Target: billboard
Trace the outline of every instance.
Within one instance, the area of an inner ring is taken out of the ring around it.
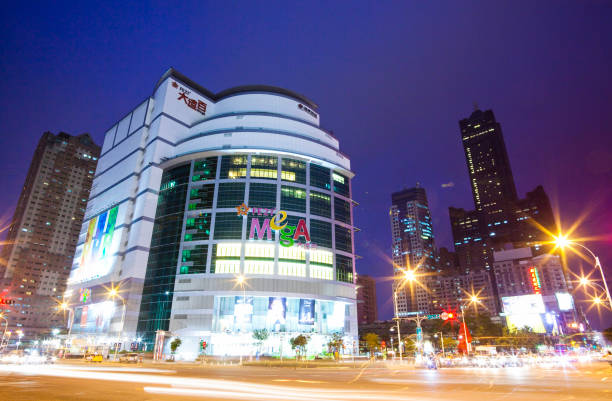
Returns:
[[[112,245],[115,228],[117,220],[118,205],[89,220],[88,226],[81,256],[80,258],[78,272],[74,272],[74,281],[80,281],[102,276],[108,273],[111,267]]]
[[[299,324],[308,325],[314,325],[315,319],[315,299],[300,299],[299,310],[299,321],[298,319]]]
[[[252,322],[253,312],[253,297],[235,297],[234,314],[235,322],[235,326],[238,331],[248,331]]]
[[[573,298],[571,294],[567,293],[555,293],[555,294],[558,304],[560,311],[566,311],[573,310],[574,308]]]
[[[280,331],[282,326],[284,326],[286,321],[287,299],[283,297],[269,297],[268,311],[267,316],[268,324],[266,325],[274,331]]]
[[[73,330],[81,332],[92,333],[104,333],[108,331],[110,327],[110,322],[115,310],[115,304],[111,301],[105,301],[103,302],[95,303],[75,308],[74,313]]]
[[[531,294],[529,295],[507,297],[502,297],[503,310],[507,321],[508,327],[515,330],[527,327],[531,328],[534,332],[541,333],[546,332],[542,318],[546,311],[542,296],[541,294]]]

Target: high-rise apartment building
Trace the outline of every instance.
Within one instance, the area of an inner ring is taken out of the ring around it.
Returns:
[[[469,302],[470,296],[474,294],[478,296],[479,300],[478,304],[472,306],[478,309],[480,313],[486,313],[492,316],[497,315],[498,311],[497,301],[490,273],[484,270],[465,273],[443,274],[428,276],[421,278],[423,285],[427,287],[428,291],[422,294],[421,311],[432,314],[437,314],[444,310],[459,310],[461,304],[465,304]]]
[[[57,310],[57,302],[62,298],[66,285],[86,208],[100,150],[88,134],[73,136],[62,132],[57,135],[47,132],[42,135],[34,154],[7,236],[6,243],[2,250],[0,273],[3,285],[1,297],[9,299],[14,303],[5,307],[9,328],[20,329],[27,338],[55,327],[60,327],[64,320]]]
[[[366,275],[357,274],[357,308],[358,324],[360,325],[372,323],[378,319],[377,309],[376,288],[376,282],[374,278]]]
[[[400,316],[405,313],[419,311],[419,301],[424,299],[426,290],[419,286],[408,283],[397,290],[401,282],[402,271],[408,269],[431,273],[437,271],[437,262],[432,220],[425,189],[418,187],[403,190],[392,194],[392,205],[390,209],[390,217],[392,232],[392,258],[394,265],[394,273],[398,278],[393,285],[394,293],[397,293],[397,311]],[[420,306],[425,307],[426,303]]]

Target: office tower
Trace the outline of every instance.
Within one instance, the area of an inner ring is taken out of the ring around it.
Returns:
[[[461,304],[468,304],[471,294],[477,294],[479,301],[476,305],[471,305],[472,310],[476,310],[480,313],[484,313],[494,316],[499,312],[496,295],[490,273],[484,270],[479,270],[466,273],[446,274],[435,275],[424,277],[421,280],[428,290],[425,296],[426,301],[423,302],[422,311],[427,313],[434,314],[440,313],[444,310],[459,310]]]
[[[397,290],[398,286],[401,282],[402,272],[407,269],[414,270],[421,272],[432,273],[437,271],[436,251],[431,217],[425,189],[417,187],[400,191],[392,194],[392,205],[390,209],[390,216],[392,232],[392,258],[394,265],[394,273],[397,277],[393,284],[394,294],[397,293],[397,311],[399,315],[419,310],[419,300],[426,302],[425,290],[417,285],[410,283]]]
[[[136,346],[152,348],[157,334],[158,345],[166,332],[181,338],[183,358],[194,359],[199,353],[199,341],[207,341],[207,355],[248,355],[259,351],[252,336],[254,330],[267,330],[270,334],[262,353],[291,355],[288,333],[304,332],[311,336],[309,354],[322,351],[333,333],[342,333],[347,343],[358,340],[354,264],[353,224],[350,159],[340,152],[338,139],[320,127],[318,106],[304,96],[285,89],[260,85],[235,87],[215,94],[171,68],[158,81],[151,96],[126,114],[105,135],[99,167],[81,233],[84,240],[77,249],[66,298],[75,311],[71,323],[74,348],[93,335],[100,346],[120,341],[122,349],[135,338],[143,339]],[[118,296],[107,292],[110,286],[119,287]],[[84,302],[82,292],[90,294]]]
[[[492,111],[475,110],[470,117],[459,122],[473,196],[475,209],[468,211],[460,208],[450,207],[449,212],[455,248],[461,270],[467,273],[478,269],[490,270],[493,262],[493,252],[504,248],[508,243],[515,248],[531,246],[540,251],[538,243],[548,240],[547,235],[540,227],[555,233],[555,224],[549,200],[542,186],[538,186],[523,199],[518,199],[514,181],[500,125],[496,120]]]
[[[7,236],[6,243],[2,250],[0,277],[3,281],[1,298],[13,300],[14,304],[4,308],[10,328],[21,330],[26,339],[47,332],[53,327],[60,327],[64,320],[57,310],[57,303],[62,297],[70,271],[73,257],[93,179],[100,150],[88,134],[73,136],[62,132],[57,135],[47,132],[42,135],[34,154]]]
[[[359,325],[372,323],[378,319],[377,310],[376,287],[376,282],[374,278],[366,275],[357,274],[357,309],[358,323]]]

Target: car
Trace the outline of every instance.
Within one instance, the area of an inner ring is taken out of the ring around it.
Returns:
[[[128,354],[121,355],[119,359],[119,362],[132,363],[136,363],[139,361],[140,357],[141,356],[137,353],[126,353]]]
[[[88,354],[85,356],[85,360],[91,362],[102,362],[103,360],[103,355],[101,354],[97,354]]]

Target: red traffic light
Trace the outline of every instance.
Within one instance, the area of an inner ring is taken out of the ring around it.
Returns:
[[[381,345],[382,348],[386,348],[386,343],[387,342],[383,341],[382,340]]]

